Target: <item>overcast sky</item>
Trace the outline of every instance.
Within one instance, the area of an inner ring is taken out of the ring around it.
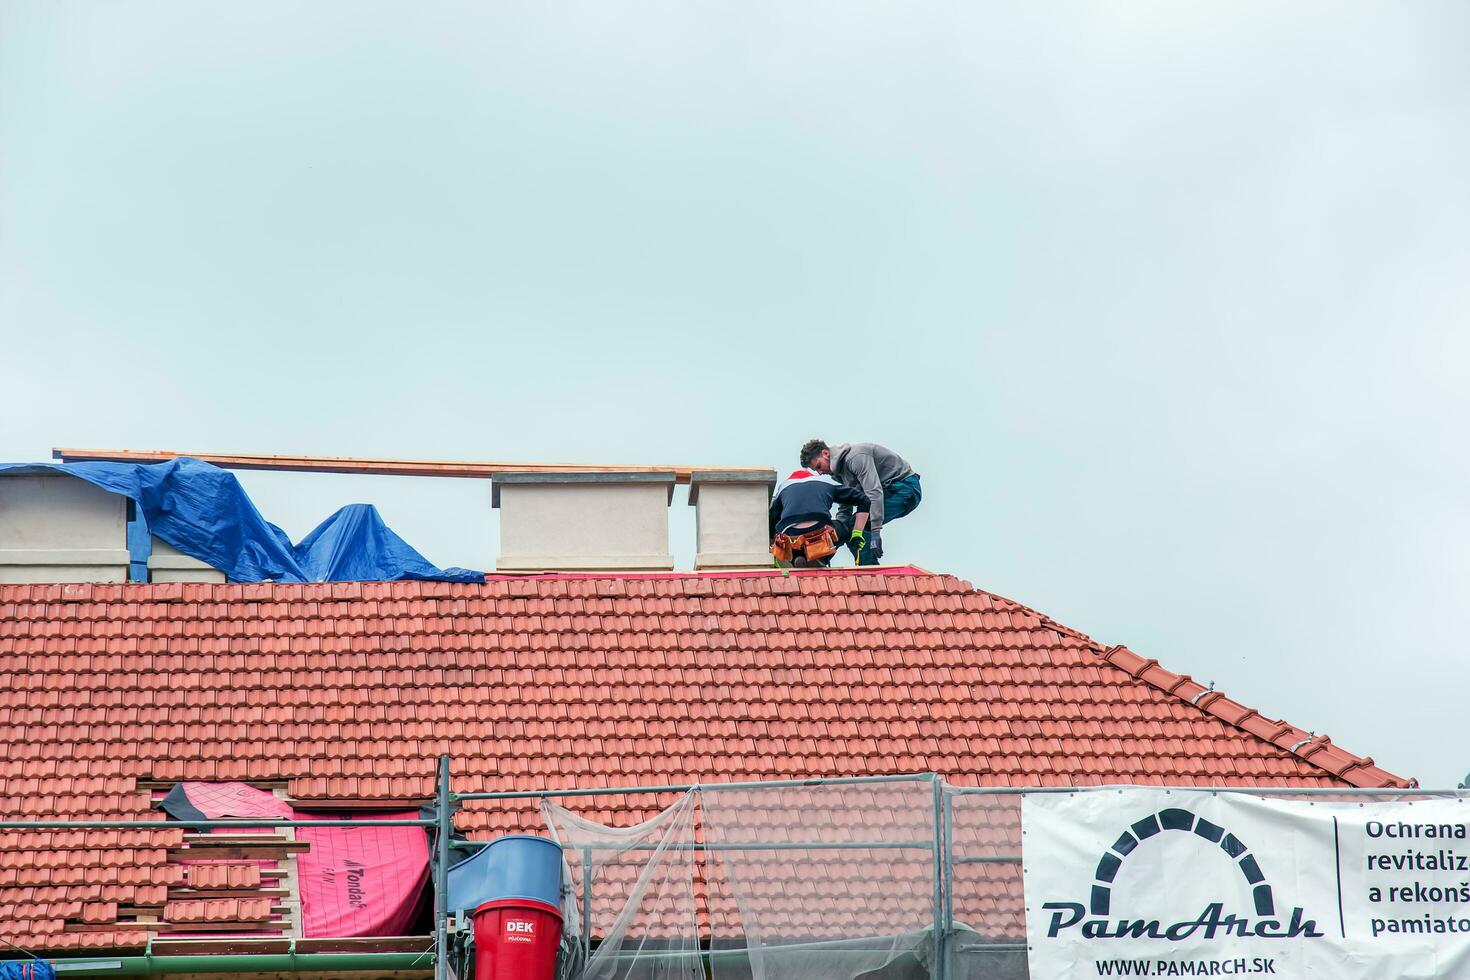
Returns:
[[[803,439],[884,442],[923,473],[925,504],[885,534],[888,559],[952,573],[1206,682],[1428,785],[1453,785],[1466,773],[1470,566],[1470,4],[1446,3],[629,3],[0,3],[0,459],[46,459],[53,446],[587,462],[791,466]],[[368,501],[435,562],[488,568],[498,547],[486,483],[245,473],[241,477],[266,515],[299,538],[343,503]],[[676,496],[676,553],[692,560],[692,515]]]

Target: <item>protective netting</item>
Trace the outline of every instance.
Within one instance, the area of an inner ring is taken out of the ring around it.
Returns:
[[[769,790],[707,789],[702,798],[703,831],[707,847],[712,974],[716,980],[850,980],[859,976],[889,980],[929,976],[936,909],[935,799],[931,780],[819,785]]]
[[[554,838],[562,845],[587,935],[597,942],[580,975],[585,980],[700,980],[704,977],[696,912],[695,873],[695,823],[696,793],[690,790],[671,807],[644,823],[624,828],[606,826],[584,818],[548,800],[541,805]]]
[[[589,980],[695,979],[705,976],[704,951],[714,980],[856,980],[907,980],[930,976],[935,957],[934,924],[942,909],[937,849],[938,803],[931,778],[903,780],[693,791],[653,819],[628,829],[599,825],[549,801],[542,806],[554,837],[562,844],[575,891],[595,947],[580,976]]]
[[[755,786],[707,786],[680,797],[670,809],[635,827],[620,829],[593,823],[551,803],[544,806],[549,824],[564,847],[579,908],[590,929],[594,950],[584,971],[569,974],[591,980],[699,980],[707,969],[714,980],[1028,980],[1022,813],[1025,791],[964,789],[918,778]],[[1373,808],[1373,799],[1328,788],[1319,794],[1280,794],[1304,803],[1339,801]],[[1399,800],[1424,798],[1427,794],[1409,792]],[[1178,794],[1222,792],[1182,788]]]

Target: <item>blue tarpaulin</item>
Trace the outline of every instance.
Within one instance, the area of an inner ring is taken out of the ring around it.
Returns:
[[[183,457],[155,464],[99,462],[0,464],[0,473],[51,472],[68,474],[135,501],[137,514],[150,533],[182,552],[223,571],[231,582],[295,582],[419,580],[483,582],[484,573],[460,568],[436,568],[388,527],[373,505],[354,504],[341,508],[294,546],[285,532],[263,518],[233,473],[193,458]]]
[[[0,962],[0,980],[56,980],[57,974],[55,968],[50,962],[34,957],[30,960],[19,960]]]

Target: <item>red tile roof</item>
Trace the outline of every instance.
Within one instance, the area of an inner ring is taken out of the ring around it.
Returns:
[[[474,585],[428,583],[68,585],[0,586],[0,776],[4,818],[159,818],[141,781],[279,781],[296,800],[403,800],[431,796],[436,755],[450,752],[457,792],[935,771],[956,783],[1009,785],[1138,783],[1354,786],[1408,785],[1405,781],[1303,729],[1272,720],[1122,647],[1106,647],[1019,604],[946,576],[907,568],[840,572],[505,577]],[[172,922],[253,921],[270,913],[270,902],[216,899],[178,890],[235,887],[237,874],[169,860],[181,830],[0,833],[0,935],[34,949],[126,948],[147,943],[149,917]],[[530,802],[468,804],[458,822],[478,837],[542,827]],[[608,795],[581,804],[625,823],[650,815],[665,799]]]

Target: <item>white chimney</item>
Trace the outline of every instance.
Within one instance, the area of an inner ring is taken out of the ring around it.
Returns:
[[[74,477],[59,473],[0,475],[0,583],[127,582],[129,566],[127,542],[127,499]]]
[[[730,470],[695,472],[691,477],[689,504],[696,507],[697,539],[696,569],[770,568],[774,564],[769,549],[769,508],[772,488],[776,482],[774,469],[734,471]]]
[[[676,477],[673,471],[607,472],[555,472],[527,471],[496,473],[492,478],[492,506],[500,510],[500,553],[495,568],[502,571],[660,571],[674,568],[669,546],[669,509]]]

